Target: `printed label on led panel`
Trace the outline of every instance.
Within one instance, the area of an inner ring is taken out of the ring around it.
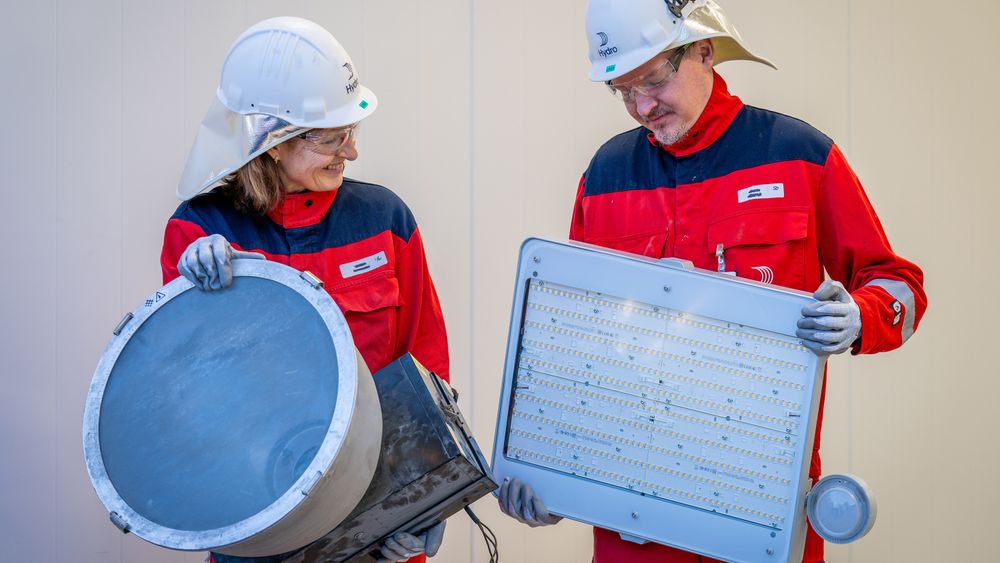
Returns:
[[[807,364],[809,352],[793,338],[771,332],[532,279],[527,296],[506,448],[507,455],[536,465],[773,528],[783,529],[792,513],[799,467],[793,463],[806,438],[803,420],[809,409],[806,380],[812,374]]]

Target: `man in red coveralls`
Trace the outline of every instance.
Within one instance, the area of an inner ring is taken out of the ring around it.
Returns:
[[[604,82],[641,126],[611,138],[597,152],[580,180],[570,230],[571,239],[652,257],[681,257],[698,266],[813,293],[818,302],[803,309],[797,332],[802,344],[820,355],[876,353],[900,347],[916,330],[927,304],[921,269],[893,252],[861,184],[834,142],[806,123],[778,113],[747,106],[730,93],[714,66],[727,60],[750,60],[774,66],[751,53],[714,0],[590,0],[587,9],[587,32],[590,45],[591,80]],[[663,545],[630,543],[612,531],[594,528],[594,563],[687,563],[713,560]],[[554,524],[560,519],[549,513],[530,485],[516,481],[503,483],[499,500],[502,511],[532,526]],[[823,542],[810,526],[803,561],[807,563],[823,562]],[[809,476],[815,482],[820,475],[819,440],[823,409],[821,398]]]

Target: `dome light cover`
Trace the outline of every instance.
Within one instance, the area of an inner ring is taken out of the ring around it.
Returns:
[[[832,543],[843,544],[854,542],[868,533],[873,527],[877,513],[877,506],[875,498],[867,484],[862,480],[851,475],[833,474],[824,477],[812,488],[807,497],[807,516],[815,531],[825,540]]]

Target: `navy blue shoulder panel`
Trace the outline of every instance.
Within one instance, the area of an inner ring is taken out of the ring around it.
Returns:
[[[408,207],[394,192],[380,185],[363,182],[345,178],[327,217],[323,223],[331,229],[327,241],[330,246],[341,246],[365,239],[390,229],[395,235],[404,241],[408,241],[417,227],[416,220]]]
[[[240,247],[260,249],[273,254],[288,254],[288,247],[279,236],[275,224],[267,216],[259,217],[247,215],[235,209],[231,200],[215,190],[182,203],[171,218],[187,221],[198,225],[208,234],[220,234],[229,241],[237,243]]]
[[[228,198],[216,192],[211,192],[182,203],[172,217],[198,224],[209,234],[218,233],[242,247],[262,250],[270,254],[288,255],[292,253],[314,252],[355,243],[388,230],[407,242],[418,226],[410,210],[398,196],[386,187],[345,178],[326,216],[315,225],[285,230],[267,217],[253,217],[237,211]],[[293,245],[288,241],[295,238]]]
[[[710,177],[720,177],[735,171],[779,162],[800,161],[823,166],[834,143],[831,139],[804,121],[779,113],[750,106],[744,106],[729,128],[718,141],[703,152],[715,159],[722,161]]]
[[[682,157],[675,157],[648,142],[645,129],[640,127],[614,137],[599,149],[585,174],[585,196],[632,190],[653,189],[695,183],[724,176],[733,172],[779,162],[802,161],[823,166],[834,143],[831,139],[805,122],[779,113],[750,106],[744,106],[724,134],[712,145],[694,154]]]
[[[640,126],[613,137],[600,147],[584,174],[585,196],[624,191],[650,189],[662,187],[674,187],[674,161],[670,158],[662,159],[657,153],[664,152],[649,142],[647,136],[648,130]]]

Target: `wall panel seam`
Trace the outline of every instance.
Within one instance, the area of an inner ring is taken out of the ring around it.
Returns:
[[[470,424],[473,429],[477,428],[478,413],[475,407],[475,399],[478,398],[475,372],[476,340],[475,308],[476,300],[476,268],[475,255],[476,239],[475,216],[476,191],[475,186],[475,111],[476,107],[475,84],[475,30],[476,0],[469,0],[468,40],[469,58],[469,114],[468,135],[469,181],[468,185],[469,195],[468,223],[469,235],[469,297],[468,312],[469,341],[468,366],[470,393]],[[476,534],[477,526],[471,525],[469,529],[469,563],[476,563]]]

